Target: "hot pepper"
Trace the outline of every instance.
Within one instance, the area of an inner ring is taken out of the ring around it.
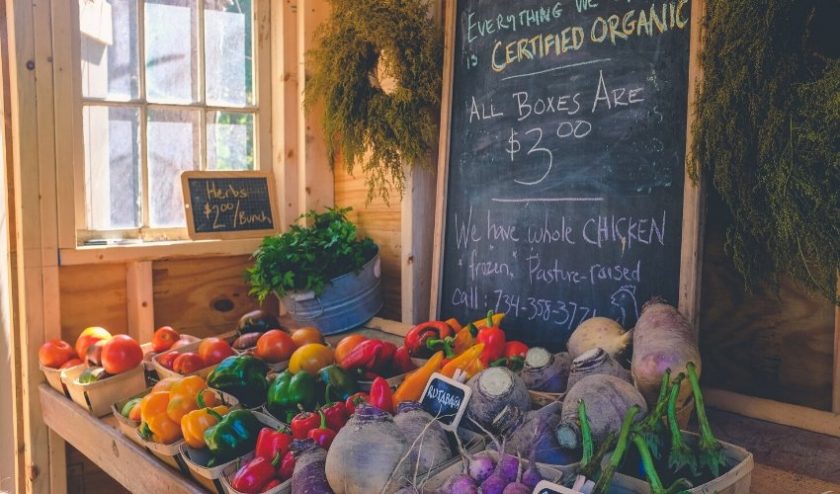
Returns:
[[[204,379],[196,375],[192,375],[183,378],[173,384],[169,390],[170,396],[169,402],[167,406],[167,413],[173,421],[180,423],[183,417],[190,412],[199,409],[199,394],[205,406],[212,407],[217,404],[218,398],[212,390],[207,389],[207,385]]]
[[[348,397],[346,401],[345,400],[346,414],[348,417],[353,415],[357,406],[362,403],[367,403],[369,400],[369,395],[364,392],[358,392]]]
[[[505,364],[510,369],[514,371],[518,371],[522,369],[524,365],[524,360],[528,350],[528,346],[522,342],[518,341],[507,341],[505,345],[504,356],[506,360]]]
[[[451,360],[443,366],[440,372],[446,376],[452,378],[457,370],[461,370],[467,374],[467,379],[473,376],[477,368],[474,364],[475,361],[481,362],[480,358],[483,352],[485,344],[478,343],[458,356]]]
[[[344,401],[352,394],[358,391],[358,384],[354,376],[340,367],[334,365],[330,365],[321,369],[318,374],[321,382],[326,386],[325,393],[325,401],[329,403],[333,401]]]
[[[328,428],[326,424],[326,418],[323,412],[319,410],[320,422],[320,426],[313,429],[308,432],[307,437],[315,441],[320,446],[326,450],[328,450],[336,435],[336,432]]]
[[[443,340],[453,334],[452,328],[444,322],[440,321],[429,321],[417,325],[410,330],[405,337],[405,345],[410,355],[414,357],[425,358],[430,357],[434,352],[434,347],[428,344],[428,340]]]
[[[293,475],[295,464],[295,458],[293,453],[289,450],[284,456],[281,461],[280,467],[279,471],[281,479],[286,480],[290,479]]]
[[[234,459],[247,453],[255,448],[257,437],[262,426],[253,413],[248,410],[234,410],[219,420],[217,424],[208,428],[204,433],[204,437],[207,447],[213,458],[208,466],[218,465]]]
[[[348,419],[347,410],[344,402],[335,402],[331,404],[323,406],[320,410],[326,417],[327,426],[331,429],[337,432],[339,430],[345,425]]]
[[[388,382],[384,378],[378,377],[372,383],[369,398],[369,403],[374,406],[382,410],[393,414],[394,410],[392,391]]]
[[[285,370],[275,378],[268,389],[266,407],[271,414],[283,422],[288,422],[301,407],[306,410],[311,410],[316,406],[317,400],[316,390],[317,386],[315,376],[304,371],[293,374]]]
[[[257,437],[255,456],[271,460],[278,456],[282,458],[288,450],[292,440],[292,435],[284,427],[276,430],[269,427],[265,427],[261,429]]]
[[[208,375],[207,384],[211,387],[229,393],[236,397],[244,407],[249,408],[257,407],[265,403],[267,386],[266,374],[268,370],[266,363],[250,355],[241,355],[226,358]]]
[[[203,408],[190,412],[181,419],[181,430],[186,444],[193,448],[198,449],[205,447],[204,432],[210,427],[217,424],[219,420],[217,416],[225,416],[229,411],[227,406],[221,405],[212,408],[213,413],[207,408]]]
[[[318,427],[321,421],[319,415],[312,412],[304,411],[295,416],[290,423],[291,432],[294,439],[306,439],[309,431]]]
[[[485,366],[489,366],[490,363],[502,357],[504,354],[506,340],[504,332],[497,326],[493,325],[493,316],[492,311],[487,314],[487,325],[479,330],[476,341],[485,345],[481,358]]]
[[[393,401],[394,407],[404,401],[419,401],[422,393],[429,379],[433,373],[439,370],[443,359],[444,353],[440,351],[432,356],[423,366],[407,376],[393,395]]]
[[[239,469],[232,480],[231,485],[237,491],[248,494],[257,494],[263,492],[265,487],[275,476],[275,471],[282,457],[278,454],[275,459],[267,459],[259,456],[254,458]]]
[[[409,372],[417,368],[416,367],[413,362],[406,346],[402,345],[395,352],[392,362],[393,369],[396,374],[401,374]]]
[[[169,401],[169,391],[163,391],[161,392],[152,392],[141,400],[141,419],[142,423],[139,429],[139,434],[145,439],[164,444],[169,444],[181,438],[181,429],[180,425],[169,417],[166,412]]]

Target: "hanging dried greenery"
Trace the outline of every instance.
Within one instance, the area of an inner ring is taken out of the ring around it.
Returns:
[[[749,288],[764,283],[777,286],[779,274],[790,275],[837,303],[837,275],[840,268],[840,58],[837,30],[840,23],[840,2],[833,0],[773,0],[765,2],[720,0],[707,0],[703,58],[704,80],[697,106],[695,161],[710,178],[731,214],[725,247]]]
[[[305,94],[307,108],[313,108],[318,101],[323,103],[323,123],[330,163],[334,166],[337,156],[351,174],[355,165],[360,164],[368,183],[368,200],[377,195],[387,199],[389,189],[396,188],[401,194],[404,188],[405,166],[428,162],[429,153],[437,139],[437,120],[441,86],[441,31],[429,17],[429,2],[422,0],[330,0],[332,15],[320,30],[320,46],[309,54],[315,66]]]

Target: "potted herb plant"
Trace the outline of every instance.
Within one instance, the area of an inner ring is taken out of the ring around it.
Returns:
[[[340,209],[336,208],[320,213],[310,211],[301,217],[306,225],[294,224],[285,233],[265,238],[253,256],[254,265],[246,271],[251,288],[249,293],[258,297],[261,302],[272,293],[277,296],[298,324],[316,326],[325,334],[337,333],[357,327],[375,315],[383,305],[380,287],[381,277],[380,260],[376,244],[369,238],[359,238],[356,227],[346,216],[350,208]]]

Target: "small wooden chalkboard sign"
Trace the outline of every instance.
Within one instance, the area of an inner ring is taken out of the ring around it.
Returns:
[[[533,494],[580,494],[578,491],[572,490],[562,486],[543,480],[538,483],[533,491]]]
[[[189,237],[196,240],[250,238],[270,235],[279,232],[279,215],[277,209],[277,201],[271,173],[262,171],[219,172],[215,171],[188,171],[181,174],[186,217]]]
[[[455,431],[467,407],[472,391],[469,387],[465,385],[438,373],[434,373],[429,380],[421,396],[421,407],[440,421],[444,429],[451,431]]]

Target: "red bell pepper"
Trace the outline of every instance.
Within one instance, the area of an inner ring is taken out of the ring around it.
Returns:
[[[279,453],[281,459],[289,449],[293,437],[284,426],[283,429],[276,430],[268,427],[261,429],[257,438],[255,456],[265,458],[272,461]]]
[[[325,414],[319,410],[320,422],[320,426],[309,431],[307,435],[308,438],[313,440],[320,446],[326,450],[328,450],[337,433],[327,427],[326,418]]]
[[[239,469],[236,473],[230,485],[238,491],[248,494],[257,494],[263,492],[264,488],[275,476],[277,466],[280,462],[281,457],[279,454],[272,460],[261,457],[255,457]]]
[[[369,402],[369,395],[364,392],[357,392],[349,397],[345,402],[346,411],[347,417],[352,416],[355,412],[356,407],[360,404]]]
[[[373,381],[370,391],[370,404],[382,410],[393,414],[393,395],[389,383],[383,378],[379,377]]]
[[[504,357],[506,360],[506,366],[510,369],[516,371],[520,370],[523,368],[526,355],[528,351],[528,346],[522,342],[518,341],[509,341],[505,343]]]
[[[329,405],[326,405],[320,408],[326,418],[327,426],[334,431],[338,432],[346,423],[348,418],[345,403],[341,402],[336,402]]]
[[[390,342],[384,341],[377,358],[373,370],[379,372],[380,374],[389,376],[393,375],[392,369],[393,360],[398,349],[396,345]]]
[[[393,358],[393,369],[396,374],[401,374],[409,372],[417,368],[412,361],[406,346],[402,345],[397,349]]]
[[[290,424],[292,435],[294,439],[306,439],[309,431],[318,427],[320,423],[320,419],[318,414],[304,411],[294,417]]]
[[[279,471],[280,476],[283,481],[287,480],[291,478],[293,474],[295,465],[295,458],[292,451],[288,451],[284,456],[281,461]]]
[[[272,480],[269,483],[264,486],[261,492],[267,492],[272,489],[279,486],[281,484],[281,480],[276,478]]]
[[[429,321],[417,325],[408,332],[405,337],[405,345],[410,355],[414,357],[424,358],[428,358],[435,353],[434,347],[428,344],[428,340],[441,340],[453,335],[452,328],[444,322],[440,321]]]
[[[346,370],[361,369],[364,371],[371,371],[380,372],[388,367],[396,350],[396,346],[391,343],[374,339],[364,341],[355,347],[343,358],[340,366]]]
[[[492,311],[490,311],[487,316],[488,320],[487,326],[480,329],[476,338],[476,343],[484,343],[485,346],[481,356],[481,359],[485,366],[490,366],[490,363],[496,361],[504,355],[505,350],[506,338],[503,330],[493,324]]]

